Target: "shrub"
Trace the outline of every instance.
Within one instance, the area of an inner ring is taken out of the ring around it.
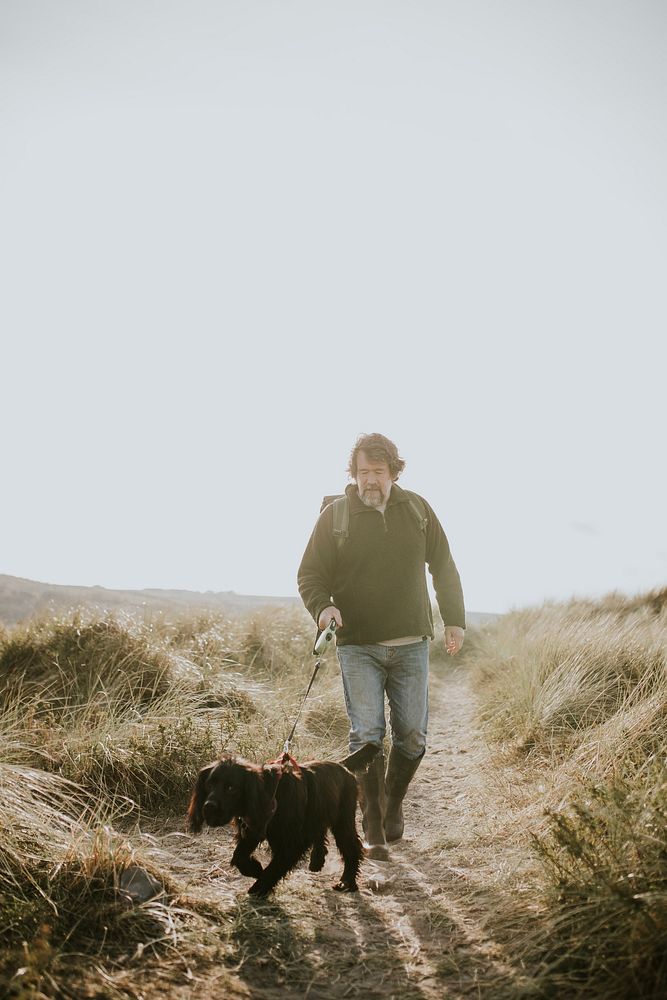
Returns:
[[[550,813],[548,833],[535,837],[535,847],[550,878],[550,936],[543,960],[545,985],[567,991],[568,996],[616,998],[661,998],[667,995],[667,772],[663,763],[652,762],[633,782],[619,781],[589,786],[573,800],[568,809]]]
[[[45,620],[11,633],[0,649],[0,704],[15,696],[17,689],[27,696],[33,695],[44,706],[61,715],[70,716],[90,702],[143,705],[166,693],[169,683],[170,660],[166,652],[152,645],[146,631],[131,619],[98,618],[85,622],[76,614],[70,619]]]
[[[631,599],[613,594],[599,602],[578,601],[515,612],[482,630],[473,658],[482,724],[501,751],[511,748],[523,766],[526,779],[535,778],[540,790],[532,807],[535,818],[546,787],[552,802],[566,803],[547,811],[547,828],[532,838],[544,872],[543,898],[546,931],[540,923],[539,935],[527,927],[516,945],[536,973],[531,988],[541,996],[657,1000],[667,995],[667,751],[666,590]]]
[[[51,760],[47,765],[91,792],[104,796],[111,804],[120,797],[126,800],[126,810],[158,813],[183,812],[200,767],[223,752],[237,728],[237,722],[230,713],[216,719],[188,716],[183,718],[151,719],[147,722],[116,727],[95,741],[83,732],[77,740],[70,737],[64,739],[60,748],[53,747]]]

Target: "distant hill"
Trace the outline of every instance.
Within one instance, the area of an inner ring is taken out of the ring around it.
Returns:
[[[466,623],[468,627],[478,627],[496,620],[502,616],[497,613],[483,613],[466,611]]]
[[[201,609],[233,614],[245,613],[265,606],[302,606],[298,596],[266,596],[240,595],[232,591],[224,592],[150,589],[138,590],[113,590],[98,586],[83,587],[49,584],[0,574],[0,623],[8,626],[43,613],[62,613],[72,608],[82,606],[98,610],[176,612]],[[494,614],[467,612],[468,625],[479,625],[499,617]]]
[[[9,625],[45,612],[62,612],[74,607],[83,606],[98,610],[151,611],[181,612],[194,609],[220,611],[231,614],[244,613],[263,606],[298,606],[298,597],[245,596],[232,592],[199,592],[155,589],[133,590],[113,590],[98,586],[84,587],[49,584],[0,574],[0,622]]]

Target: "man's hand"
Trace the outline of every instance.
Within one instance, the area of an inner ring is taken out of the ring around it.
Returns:
[[[456,655],[462,647],[465,635],[465,631],[461,627],[453,626],[445,626],[445,642],[446,650],[449,655]]]
[[[342,627],[342,620],[340,611],[336,607],[330,606],[322,611],[318,619],[318,628],[323,632],[329,625],[332,618],[335,620],[337,628]]]

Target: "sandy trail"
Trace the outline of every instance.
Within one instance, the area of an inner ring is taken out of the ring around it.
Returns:
[[[218,942],[202,952],[202,962],[146,990],[146,997],[163,993],[184,999],[197,996],[335,1000],[352,997],[367,1000],[439,1000],[444,997],[501,997],[514,995],[520,974],[512,959],[511,920],[525,919],[530,908],[520,890],[521,873],[530,865],[525,852],[503,823],[504,797],[485,772],[486,753],[474,723],[474,698],[464,665],[446,663],[431,666],[429,748],[405,801],[406,832],[404,840],[392,846],[390,863],[364,862],[361,892],[344,896],[330,890],[342,867],[335,848],[331,849],[323,872],[313,876],[304,866],[290,876],[267,902],[252,901],[245,894],[249,881],[227,868],[233,847],[229,831],[208,831],[196,839],[187,835],[165,836],[161,845],[169,852],[173,874],[189,878],[189,894],[216,902],[226,913],[225,923],[218,925]],[[197,859],[197,880],[192,880],[193,851]]]

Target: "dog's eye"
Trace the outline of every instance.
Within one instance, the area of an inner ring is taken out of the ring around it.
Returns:
[[[228,785],[226,788],[226,792],[228,793],[232,793],[236,792],[236,788],[232,785]]]

